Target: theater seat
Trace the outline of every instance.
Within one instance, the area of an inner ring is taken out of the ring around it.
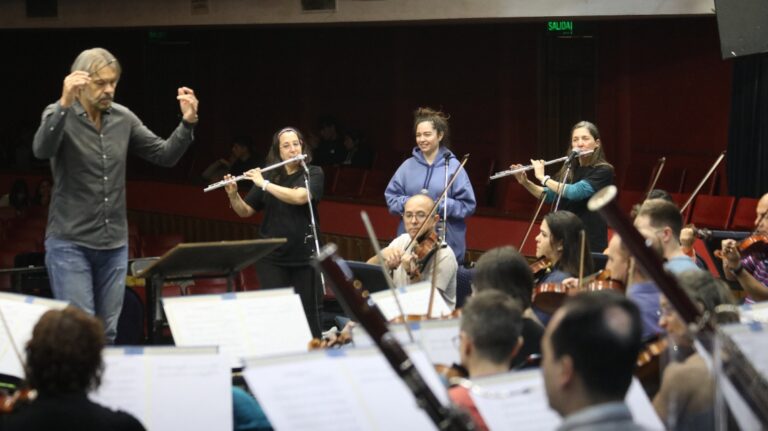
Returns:
[[[735,205],[736,199],[731,196],[698,195],[695,200],[690,220],[691,223],[698,227],[714,229],[725,229],[729,226],[732,213]]]
[[[750,231],[754,229],[754,221],[756,217],[756,210],[758,199],[754,198],[747,198],[741,197],[736,204],[733,216],[728,228],[730,230]]]

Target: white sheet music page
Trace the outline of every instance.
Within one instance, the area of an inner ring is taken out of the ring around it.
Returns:
[[[174,347],[134,347],[118,348],[106,348],[104,354],[105,369],[101,387],[95,392],[89,395],[92,400],[108,407],[129,412],[142,422],[146,429],[162,431],[197,431],[224,430],[233,428],[231,371],[227,359],[220,355],[215,347],[182,348]]]
[[[400,287],[396,289],[398,297],[403,308],[403,312],[407,315],[425,315],[428,309],[431,286],[430,282],[420,282],[413,284]],[[388,321],[400,316],[400,312],[390,289],[371,294],[371,297]],[[438,291],[435,293],[433,301],[432,317],[438,317],[449,315],[451,311]]]
[[[460,362],[458,349],[454,344],[454,339],[459,333],[459,319],[440,319],[409,323],[415,342],[422,346],[432,363],[448,365]],[[352,338],[355,347],[368,347],[373,345],[373,341],[361,325],[353,327]],[[389,328],[401,343],[405,344],[410,342],[404,324],[391,324]]]
[[[24,377],[23,365],[17,356],[11,338],[23,360],[25,355],[25,345],[31,338],[34,327],[42,315],[50,309],[64,309],[68,304],[67,302],[10,293],[0,292],[0,306],[8,329],[0,320],[0,373],[22,378]],[[10,331],[10,338],[7,332]]]
[[[558,413],[550,408],[541,371],[534,369],[503,374],[475,379],[470,394],[490,430],[513,429],[517,431],[555,429],[562,421]],[[651,430],[664,430],[663,425],[653,409],[652,405],[638,381],[634,378],[625,398],[628,407],[632,413],[635,422],[641,424]]]
[[[274,428],[278,430],[351,431],[366,430],[428,430],[436,428],[425,412],[419,408],[413,395],[377,348],[356,348],[354,349],[332,350],[295,355],[246,360],[243,374]],[[443,403],[447,403],[447,393],[439,378],[423,353],[415,345],[407,346],[408,354],[429,385]]]
[[[203,346],[218,345],[223,356],[230,357],[231,367],[241,367],[240,358],[300,352],[305,352],[312,337],[299,296],[291,287],[253,292],[231,293],[215,295],[198,295],[182,297],[163,298],[163,304],[175,342],[177,346]]]

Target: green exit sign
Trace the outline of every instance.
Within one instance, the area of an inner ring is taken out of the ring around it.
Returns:
[[[573,34],[574,24],[573,26],[573,21],[567,20],[569,21],[547,21],[547,31],[549,32],[561,34]]]

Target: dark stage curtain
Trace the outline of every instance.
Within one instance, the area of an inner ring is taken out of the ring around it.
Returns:
[[[768,191],[768,54],[760,54],[735,59],[733,67],[733,86],[730,118],[728,152],[728,165],[727,169],[729,193],[736,196],[759,197]]]

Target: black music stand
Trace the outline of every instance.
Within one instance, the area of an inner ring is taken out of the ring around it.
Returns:
[[[388,288],[388,284],[380,266],[357,261],[346,261],[347,264],[352,271],[355,279],[359,280],[368,292],[373,293],[389,289]]]
[[[163,321],[163,316],[160,304],[163,282],[168,281],[191,280],[199,278],[227,278],[228,291],[234,291],[234,277],[238,272],[257,261],[286,242],[285,238],[270,239],[192,243],[181,243],[169,251],[160,258],[138,273],[136,277],[146,279],[147,322],[148,328],[148,342],[153,345],[157,338],[157,333]]]

